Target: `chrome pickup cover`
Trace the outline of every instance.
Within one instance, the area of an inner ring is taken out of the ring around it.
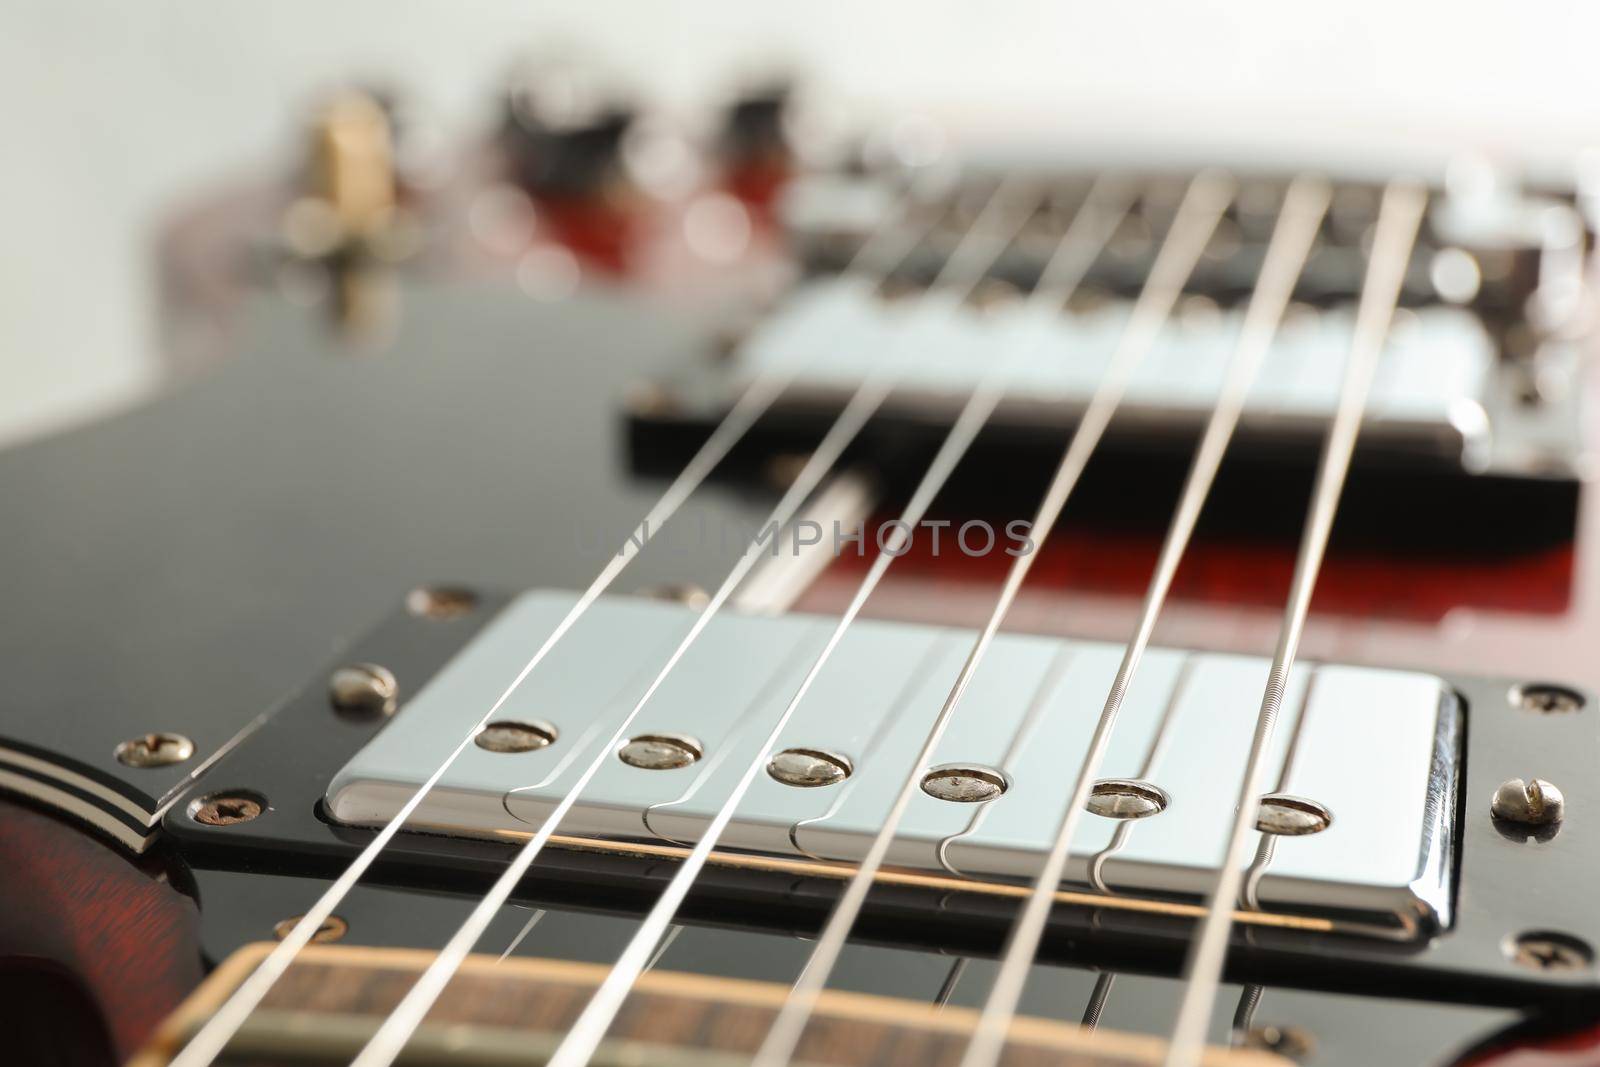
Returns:
[[[1275,838],[1255,883],[1260,907],[1325,914],[1354,930],[1414,937],[1449,924],[1451,852],[1460,708],[1453,691],[1431,674],[1305,663],[1292,674],[1272,755],[1273,789],[1317,801],[1332,813],[1331,825],[1319,834]],[[890,858],[895,864],[977,878],[1026,879],[1047,849],[1119,659],[1120,646],[1005,633],[992,645],[932,763],[976,765],[1001,771],[1008,789],[986,804],[952,803],[917,792]],[[1164,812],[1130,823],[1091,815],[1076,833],[1068,879],[1104,892],[1185,897],[1201,891],[1220,853],[1269,663],[1261,658],[1155,649],[1148,653],[1126,699],[1102,773],[1105,778],[1144,778],[1170,795]],[[849,631],[786,728],[777,747],[818,749],[848,757],[854,772],[839,785],[801,789],[760,774],[741,804],[721,846],[781,855],[851,861],[863,856],[972,642],[971,631],[860,620]],[[669,734],[693,737],[705,755],[687,768],[649,771],[608,758],[562,825],[563,835],[692,843],[751,761],[834,625],[830,618],[801,615],[774,618],[723,614],[712,621],[639,715],[629,736]],[[564,796],[694,621],[690,608],[617,596],[598,601],[508,700],[496,720],[547,723],[559,734],[550,747],[512,754],[468,746],[413,815],[412,827],[473,837],[527,833]],[[521,595],[334,777],[325,799],[334,818],[349,825],[387,822],[481,717],[575,600],[568,592]]]
[[[964,304],[928,300],[909,307],[877,298],[870,284],[841,277],[815,281],[795,293],[734,351],[730,372],[736,384],[786,367],[796,374],[786,401],[836,408],[874,371],[897,359],[901,366],[889,410],[952,415],[986,376],[1003,367],[1008,394],[999,419],[1057,425],[1085,405],[1102,379],[1132,305],[1119,300],[1070,314],[1017,302],[979,310]],[[1364,437],[1398,450],[1456,462],[1469,471],[1528,469],[1531,438],[1541,438],[1541,456],[1558,455],[1565,423],[1542,408],[1538,427],[1526,425],[1526,408],[1508,399],[1493,341],[1477,317],[1463,309],[1436,305],[1403,312],[1392,331],[1373,386]],[[1243,414],[1244,426],[1266,432],[1320,435],[1336,405],[1356,310],[1348,306],[1302,311],[1286,320],[1257,375]],[[1216,404],[1244,312],[1207,305],[1205,313],[1175,316],[1131,378],[1119,415],[1125,422],[1173,431],[1198,427]]]

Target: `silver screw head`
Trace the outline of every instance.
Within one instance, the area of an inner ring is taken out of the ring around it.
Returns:
[[[153,768],[173,765],[188,760],[194,754],[194,745],[190,739],[180,734],[164,732],[154,732],[119,743],[114,753],[117,760],[127,766],[139,768]]]
[[[767,462],[764,472],[766,479],[773,488],[784,489],[790,486],[799,476],[810,457],[802,453],[779,453]]]
[[[1243,1043],[1245,1047],[1273,1052],[1298,1061],[1307,1057],[1315,1050],[1315,1042],[1310,1033],[1299,1027],[1267,1024],[1252,1027],[1245,1033]]]
[[[347,921],[338,915],[331,915],[319,925],[310,940],[314,943],[327,943],[339,941],[345,936],[349,929]],[[298,924],[304,916],[297,915],[280,921],[274,925],[273,932],[276,939],[282,941]]]
[[[1141,819],[1158,814],[1168,806],[1170,798],[1164,791],[1147,782],[1131,779],[1104,779],[1094,783],[1084,807],[1093,814],[1117,820]]]
[[[979,803],[996,799],[1007,790],[1006,778],[998,771],[988,767],[954,764],[931,768],[923,777],[921,787],[926,794],[940,800],[958,803]]]
[[[474,743],[478,748],[497,753],[520,753],[538,750],[553,744],[558,736],[558,732],[552,724],[539,721],[529,722],[503,720],[486,724],[474,737]]]
[[[1564,796],[1559,789],[1547,781],[1537,778],[1525,781],[1519,777],[1503,782],[1496,790],[1491,803],[1491,814],[1495,819],[1527,826],[1549,826],[1560,822],[1564,816]]]
[[[1301,836],[1318,833],[1328,828],[1332,821],[1332,813],[1323,805],[1313,800],[1284,793],[1265,794],[1260,800],[1255,828],[1262,832],[1278,836]]]
[[[675,769],[691,765],[701,758],[704,751],[697,741],[684,736],[660,734],[656,735],[641,735],[626,742],[618,751],[618,756],[624,763],[638,768],[656,770]]]
[[[667,583],[643,587],[638,590],[637,595],[653,599],[682,604],[697,611],[703,610],[710,602],[710,596],[704,588],[690,583]]]
[[[261,815],[266,808],[265,800],[253,794],[243,792],[214,793],[193,801],[188,810],[191,818],[202,824],[212,826],[228,826],[253,820]]]
[[[767,767],[768,776],[784,784],[804,788],[824,787],[844,781],[852,772],[852,765],[846,757],[820,750],[800,748],[792,748],[774,754]]]
[[[1541,714],[1568,714],[1581,710],[1585,702],[1583,696],[1574,690],[1562,686],[1547,684],[1531,684],[1514,687],[1510,695],[1514,705],[1525,711]]]
[[[329,680],[329,699],[334,709],[343,715],[359,718],[376,718],[392,714],[398,706],[398,684],[393,674],[383,666],[367,663],[359,663],[341,667],[334,671]]]
[[[1531,931],[1519,935],[1507,943],[1506,952],[1513,962],[1533,970],[1571,972],[1587,969],[1593,962],[1593,951],[1585,942],[1569,935],[1547,931]]]
[[[459,618],[469,614],[478,606],[478,596],[470,590],[458,587],[440,586],[417,588],[407,595],[406,608],[414,616],[441,621]]]
[[[653,383],[641,381],[630,383],[624,394],[623,403],[631,413],[642,416],[670,414],[680,409],[681,405],[671,392]]]

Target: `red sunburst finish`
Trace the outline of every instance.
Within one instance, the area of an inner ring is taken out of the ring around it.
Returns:
[[[122,851],[54,818],[7,800],[0,802],[0,942],[0,986],[21,997],[36,1020],[41,1012],[50,1025],[23,1027],[23,1039],[52,1043],[19,1051],[10,1045],[0,1059],[10,1063],[48,1063],[71,1067],[119,1063],[128,1058],[203,975],[194,902],[157,877],[157,867],[132,861]]]

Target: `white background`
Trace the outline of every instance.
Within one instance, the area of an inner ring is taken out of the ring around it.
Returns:
[[[868,109],[954,108],[1000,127],[1050,127],[1066,146],[1089,133],[1161,144],[1376,145],[1434,154],[1469,146],[1504,157],[1526,152],[1561,161],[1600,138],[1599,5],[1575,3],[1234,2],[954,3],[935,0],[681,3],[610,0],[541,4],[455,0],[313,0],[93,3],[82,0],[8,0],[0,9],[0,443],[41,432],[133,399],[150,384],[153,336],[152,239],[163,216],[212,182],[282,160],[292,145],[296,111],[318,87],[349,77],[387,77],[463,132],[488,120],[496,81],[519,52],[579,49],[656,101],[688,108],[741,74],[778,61],[798,69],[835,99]]]

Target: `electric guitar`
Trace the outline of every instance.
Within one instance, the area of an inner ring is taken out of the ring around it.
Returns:
[[[1600,1062],[1596,697],[1591,332],[1595,202],[1571,181],[1518,182],[1472,163],[1429,174],[1109,165],[1045,150],[1000,153],[902,121],[820,145],[797,142],[780,88],[740,97],[700,137],[533,79],[509,92],[501,130],[483,143],[440,153],[386,100],[349,90],[319,107],[295,167],[191,207],[162,241],[168,389],[146,405],[0,454],[0,860],[0,1060],[28,1065],[613,1064],[1552,1065]]]

